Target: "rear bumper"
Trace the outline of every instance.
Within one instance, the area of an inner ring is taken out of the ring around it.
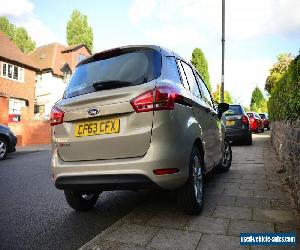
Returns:
[[[114,189],[123,190],[131,189],[154,188],[158,188],[158,186],[146,176],[138,174],[123,174],[121,175],[97,175],[75,176],[66,176],[58,177],[55,181],[55,185],[58,189],[65,190],[79,190],[83,191],[96,190],[116,190]]]
[[[226,139],[230,141],[244,141],[249,139],[250,136],[251,138],[251,132],[248,128],[246,129],[226,129]]]

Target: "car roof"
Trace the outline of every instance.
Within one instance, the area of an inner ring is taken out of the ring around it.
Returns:
[[[87,63],[91,61],[97,60],[96,58],[99,56],[106,54],[113,53],[114,51],[123,50],[129,50],[127,51],[138,49],[152,49],[157,51],[161,53],[162,55],[167,56],[173,56],[177,58],[179,58],[185,61],[183,58],[173,51],[163,47],[156,45],[126,45],[128,46],[123,46],[117,47],[110,49],[98,52],[88,57],[80,62],[77,66],[83,64]]]

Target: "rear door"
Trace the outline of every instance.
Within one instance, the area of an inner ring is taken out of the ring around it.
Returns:
[[[206,105],[206,112],[208,112],[209,122],[208,126],[209,132],[211,135],[211,141],[207,142],[211,145],[211,147],[213,158],[213,166],[214,166],[219,163],[219,162],[222,158],[222,151],[224,132],[224,128],[222,128],[222,124],[217,115],[217,113],[214,108],[212,99],[210,93],[201,77],[196,73],[196,75],[197,81],[201,90],[202,95],[202,99],[203,99]]]
[[[154,88],[156,83],[156,78],[160,75],[161,65],[161,56],[158,51],[137,49],[136,51],[118,51],[109,55],[105,55],[93,61],[78,66],[66,90],[64,98],[55,106],[64,111],[64,122],[54,127],[54,138],[57,145],[58,153],[62,160],[67,161],[72,161],[95,160],[100,159],[105,160],[121,158],[136,157],[145,155],[150,145],[153,112],[136,113],[130,103],[132,99],[138,96],[146,91]]]
[[[209,106],[202,100],[199,88],[196,79],[190,66],[182,61],[178,61],[178,63],[184,87],[189,89],[192,94],[194,95],[194,99],[195,103],[193,106],[193,111],[196,119],[201,126],[203,134],[204,140],[204,147],[205,153],[204,157],[205,167],[209,170],[214,164],[214,148],[213,140],[214,142],[213,127],[213,120],[210,114],[209,110]]]

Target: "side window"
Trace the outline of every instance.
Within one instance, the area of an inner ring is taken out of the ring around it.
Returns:
[[[213,103],[211,97],[211,96],[205,84],[202,80],[200,76],[197,74],[196,73],[197,80],[199,84],[200,88],[202,92],[202,95],[205,101],[212,107],[213,107]]]
[[[168,56],[166,58],[165,56],[167,67],[168,67],[167,74],[170,79],[171,80],[177,83],[181,83],[180,77],[179,74],[175,58],[176,57]]]
[[[188,91],[189,89],[189,87],[185,72],[184,71],[180,61],[178,60],[177,59],[177,63],[181,76],[183,85]]]
[[[193,94],[199,98],[201,97],[201,96],[196,79],[195,78],[193,71],[189,65],[183,62],[182,61],[182,65],[186,74],[190,88],[190,90]]]

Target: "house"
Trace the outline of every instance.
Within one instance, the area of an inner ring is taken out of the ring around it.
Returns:
[[[0,123],[6,124],[10,121],[18,121],[24,118],[29,119],[33,117],[34,113],[34,95],[36,71],[37,70],[30,58],[19,49],[4,33],[0,32]]]
[[[62,45],[58,43],[52,43],[37,48],[27,56],[33,61],[35,67],[39,69],[37,73],[35,91],[35,117],[42,119],[48,118],[52,107],[58,100],[62,98],[65,89],[68,81],[78,63],[85,58],[92,54],[84,44],[69,46]]]

